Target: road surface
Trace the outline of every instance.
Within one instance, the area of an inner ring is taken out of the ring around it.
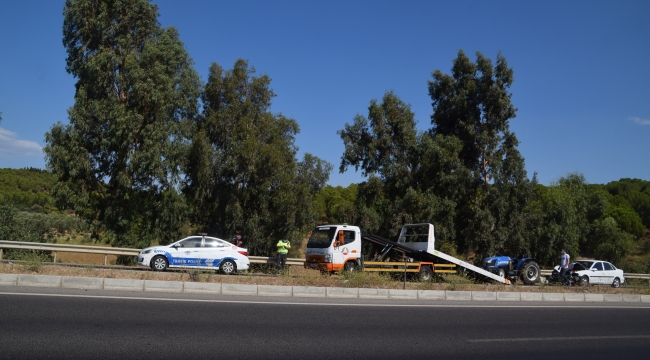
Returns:
[[[499,359],[508,358],[531,359],[647,359],[650,352],[650,304],[609,304],[527,303],[439,302],[342,299],[312,299],[217,296],[140,292],[92,291],[14,287],[0,287],[0,358],[5,359],[293,359],[426,359],[439,358],[462,359]]]

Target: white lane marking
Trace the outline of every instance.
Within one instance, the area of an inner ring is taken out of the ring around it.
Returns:
[[[318,306],[377,307],[411,307],[415,308],[419,307],[440,308],[555,308],[578,309],[650,309],[650,306],[586,306],[582,307],[578,306],[560,305],[477,305],[467,304],[381,304],[363,303],[359,304],[341,303],[316,303],[294,302],[266,301],[228,300],[204,299],[159,298],[118,296],[94,295],[57,294],[0,292],[0,295],[35,296],[50,297],[60,297],[83,298],[125,300],[142,300],[157,301],[180,302],[217,303],[250,304],[277,305],[295,305]]]
[[[540,341],[550,341],[573,340],[604,340],[627,339],[650,339],[650,335],[631,335],[627,336],[587,336],[565,337],[546,337],[524,338],[506,338],[484,339],[474,339],[466,340],[469,342],[485,343],[486,342],[517,342]]]

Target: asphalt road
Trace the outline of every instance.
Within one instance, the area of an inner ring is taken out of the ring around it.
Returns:
[[[5,359],[250,359],[430,359],[435,358],[470,359],[498,359],[507,358],[530,359],[648,359],[650,352],[650,306],[642,304],[582,304],[578,306],[569,304],[491,303],[469,303],[324,299],[315,300],[288,298],[207,296],[51,289],[0,287],[0,358]]]

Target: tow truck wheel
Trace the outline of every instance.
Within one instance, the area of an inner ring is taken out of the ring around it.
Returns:
[[[348,261],[344,266],[344,270],[349,273],[354,273],[356,270],[356,263],[353,261]]]
[[[528,285],[532,285],[538,282],[540,278],[540,270],[538,265],[534,262],[530,261],[523,264],[521,268],[521,274],[523,282]]]
[[[420,281],[425,282],[427,282],[431,280],[433,276],[433,272],[429,266],[422,266],[419,272],[419,275]]]
[[[154,257],[151,262],[151,266],[152,270],[157,271],[163,271],[168,267],[168,263],[166,258],[161,255],[157,255],[159,256]]]

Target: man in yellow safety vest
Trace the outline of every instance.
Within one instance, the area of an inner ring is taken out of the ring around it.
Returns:
[[[291,247],[290,242],[287,240],[280,239],[282,240],[279,240],[276,246],[277,246],[277,251],[276,268],[284,270],[285,268],[286,261],[288,252]]]

